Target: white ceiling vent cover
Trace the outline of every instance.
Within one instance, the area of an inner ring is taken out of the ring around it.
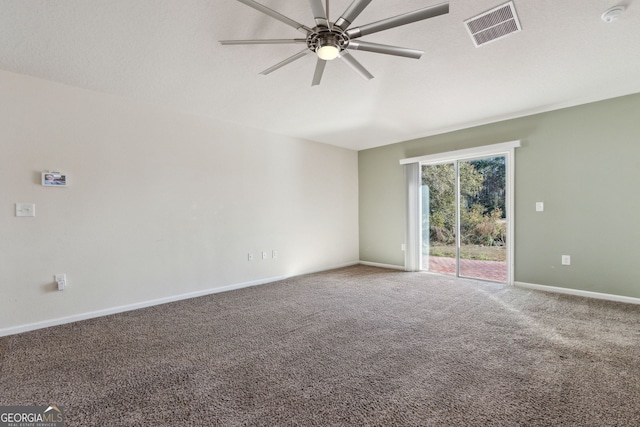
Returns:
[[[503,5],[497,7],[479,15],[464,21],[466,27],[476,47],[479,47],[483,45],[502,38],[508,35],[521,30],[521,26],[516,13],[513,0]]]

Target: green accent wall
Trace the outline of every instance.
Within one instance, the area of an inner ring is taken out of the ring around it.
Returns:
[[[359,155],[359,193],[360,261],[403,266],[405,258],[400,245],[404,243],[405,201],[404,174],[400,159],[517,140],[523,145],[516,150],[515,203],[515,281],[640,298],[640,94],[627,96],[490,124],[361,151]],[[561,266],[561,255],[571,255],[571,266]],[[536,212],[534,204],[539,201],[544,202],[545,212]]]

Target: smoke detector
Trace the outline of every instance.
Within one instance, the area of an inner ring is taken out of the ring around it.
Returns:
[[[617,21],[621,16],[625,10],[625,7],[621,6],[617,6],[608,10],[602,14],[601,18],[603,21],[607,23],[611,23]]]

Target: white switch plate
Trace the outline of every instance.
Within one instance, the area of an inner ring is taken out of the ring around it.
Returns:
[[[571,264],[571,260],[569,255],[562,255],[562,265],[569,265]]]
[[[542,202],[536,202],[536,210],[537,212],[541,212],[544,211],[544,203]]]
[[[272,250],[272,258],[274,259],[278,257],[278,251],[276,250]]]
[[[263,261],[265,259],[267,259],[268,255],[266,251],[262,251],[262,257]]]
[[[57,284],[57,287],[59,291],[63,291],[66,287],[66,274],[56,274],[55,276],[54,274],[54,279]]]
[[[15,215],[18,217],[35,217],[35,204],[33,203],[16,203],[15,208]]]

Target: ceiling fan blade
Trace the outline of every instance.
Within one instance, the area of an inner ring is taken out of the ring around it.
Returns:
[[[420,58],[424,52],[419,50],[401,47],[386,45],[355,40],[350,40],[347,49],[352,50],[357,50],[398,56],[416,59]]]
[[[283,15],[278,12],[263,5],[253,0],[236,0],[263,13],[292,27],[306,34],[313,32],[311,29]]]
[[[309,0],[310,5],[313,13],[315,21],[317,26],[323,26],[329,28],[329,23],[326,11],[322,0]]]
[[[308,49],[304,49],[304,50],[288,58],[269,68],[261,72],[260,74],[266,75],[292,62],[305,56],[309,53],[312,52]]]
[[[251,40],[224,40],[218,41],[223,45],[239,45],[262,44],[285,44],[306,43],[306,39],[253,39]]]
[[[371,80],[374,76],[367,71],[355,58],[346,51],[341,51],[340,58],[344,61],[355,71],[360,75],[367,80]]]
[[[312,82],[312,86],[316,86],[320,84],[322,77],[327,61],[318,58]]]
[[[422,20],[446,14],[449,12],[449,3],[447,2],[437,5],[424,8],[386,19],[347,30],[346,33],[351,39],[393,28]]]
[[[351,4],[338,20],[335,22],[335,26],[345,31],[362,11],[370,4],[372,0],[354,0]]]

